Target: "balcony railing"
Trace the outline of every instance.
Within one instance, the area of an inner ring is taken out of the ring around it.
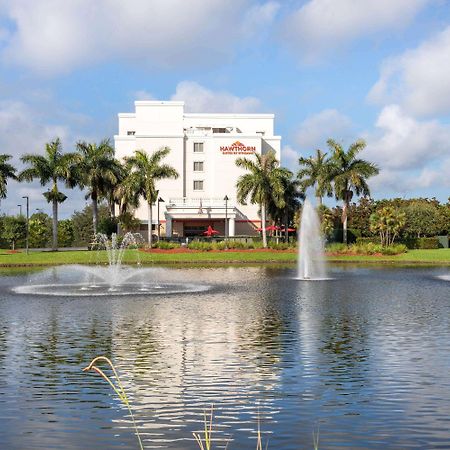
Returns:
[[[200,207],[198,206],[207,207],[225,207],[225,200],[222,198],[191,198],[186,197],[182,198],[170,198],[167,205],[168,208],[173,207]],[[230,208],[233,206],[229,200],[228,203],[228,207]]]

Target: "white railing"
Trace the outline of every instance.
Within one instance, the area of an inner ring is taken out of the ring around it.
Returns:
[[[225,207],[225,200],[222,198],[191,198],[186,197],[182,198],[170,198],[167,205],[168,208],[173,207],[201,207],[199,206],[206,207],[210,206],[213,207]],[[231,207],[231,203],[232,202],[228,201],[228,207]]]

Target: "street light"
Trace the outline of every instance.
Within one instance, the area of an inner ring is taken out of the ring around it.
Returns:
[[[229,238],[228,237],[228,221],[227,210],[227,206],[229,199],[227,195],[226,194],[224,198],[225,204],[225,239]]]
[[[160,196],[158,199],[158,219],[157,217],[158,223],[158,242],[160,239],[160,204],[161,202],[165,202]]]
[[[26,253],[28,256],[29,250],[29,196],[24,196],[21,198],[26,199]]]

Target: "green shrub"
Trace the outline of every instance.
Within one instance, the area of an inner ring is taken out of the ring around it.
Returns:
[[[382,246],[380,243],[366,242],[363,243],[353,244],[349,246],[345,246],[344,244],[332,244],[327,247],[327,251],[336,253],[352,255],[373,255],[377,254],[388,255],[395,255],[407,252],[407,246],[403,244],[397,244],[389,246]]]
[[[268,247],[275,250],[286,250],[290,247],[288,243],[281,242],[277,243],[273,241],[271,241],[268,243]]]
[[[437,237],[423,237],[417,239],[417,248],[420,249],[436,249],[440,248],[439,241]]]
[[[209,242],[195,241],[191,241],[190,243],[189,241],[188,247],[189,249],[203,251],[211,251],[213,248],[213,243]]]
[[[331,243],[326,246],[326,250],[327,252],[336,253],[344,253],[348,250],[348,246],[346,244],[342,243]]]
[[[157,248],[162,249],[166,249],[168,250],[177,248],[181,247],[179,243],[166,241],[161,240],[161,241],[155,243],[154,247]]]
[[[404,244],[397,244],[386,247],[382,247],[382,254],[385,255],[395,255],[408,252],[407,251],[407,246]]]

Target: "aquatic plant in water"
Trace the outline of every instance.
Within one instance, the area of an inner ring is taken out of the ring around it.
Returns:
[[[100,375],[104,380],[106,380],[118,396],[121,401],[128,409],[130,416],[132,420],[135,431],[139,444],[141,450],[144,448],[142,442],[131,408],[128,398],[115,368],[112,362],[106,357],[102,356],[97,356],[99,357],[94,358],[88,366],[83,369],[83,372],[93,371]],[[110,367],[113,373],[117,385],[95,364],[100,361],[105,361]]]
[[[134,416],[132,412],[130,403],[116,370],[111,360],[104,356],[95,357],[88,366],[83,369],[83,372],[93,371],[100,375],[110,386],[118,396],[121,401],[128,409],[135,431],[139,444],[140,450],[144,449],[142,442]],[[211,411],[208,419],[206,410],[204,414],[204,427],[203,436],[199,433],[192,433],[200,449],[201,450],[212,450],[213,406],[211,406]],[[113,373],[116,384],[103,371],[95,364],[100,361],[106,362],[110,367]],[[256,450],[263,450],[263,444],[259,418],[258,421]],[[319,432],[315,433],[313,431],[313,438],[314,450],[318,450],[319,446]],[[268,440],[266,443],[265,450],[268,450]],[[226,448],[228,448],[228,441]]]

